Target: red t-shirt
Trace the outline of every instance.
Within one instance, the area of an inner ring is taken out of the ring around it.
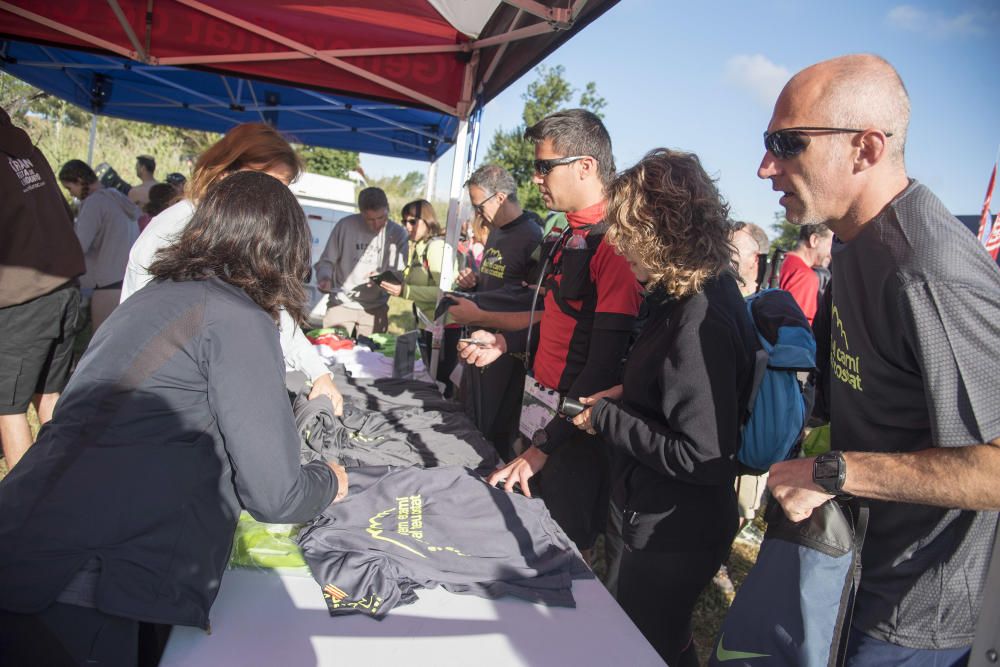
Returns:
[[[640,287],[626,260],[608,243],[602,239],[589,263],[590,277],[597,291],[594,320],[578,320],[561,310],[550,290],[545,297],[545,306],[540,327],[539,343],[533,366],[535,379],[547,387],[565,391],[584,367],[589,353],[590,328],[616,328],[616,321],[630,321],[637,316],[641,300]],[[604,220],[605,201],[586,209],[565,215],[575,235],[587,236],[588,230],[584,228]],[[583,300],[566,300],[574,309],[581,309]],[[555,281],[561,282],[562,275],[556,274]]]
[[[785,259],[781,266],[779,288],[787,291],[791,294],[802,310],[811,326],[817,309],[819,279],[815,272],[801,258],[793,254],[787,254]]]

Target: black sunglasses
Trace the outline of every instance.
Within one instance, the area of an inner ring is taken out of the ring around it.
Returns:
[[[422,218],[412,217],[405,219],[402,221],[404,225],[414,225],[422,221]]]
[[[484,205],[499,194],[498,192],[494,192],[493,194],[488,197],[478,204],[472,204],[474,210],[481,215],[484,215]]]
[[[811,141],[811,137],[805,132],[850,133],[858,133],[867,131],[862,129],[837,128],[829,127],[798,127],[786,128],[769,133],[764,131],[764,141],[765,149],[770,152],[778,159],[787,159],[800,154],[805,150]],[[882,132],[887,137],[893,136],[893,132]]]
[[[570,164],[577,161],[591,156],[581,155],[583,156],[573,156],[543,160],[534,160],[534,171],[541,176],[546,176],[556,167],[562,165]]]

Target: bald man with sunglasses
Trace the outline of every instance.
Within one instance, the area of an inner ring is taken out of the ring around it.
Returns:
[[[789,221],[799,225],[826,223],[843,243],[835,247],[829,331],[816,331],[830,340],[831,453],[772,465],[768,486],[790,520],[803,521],[821,504],[841,493],[865,499],[871,510],[861,580],[847,652],[847,665],[964,665],[983,596],[987,564],[1000,506],[1000,358],[995,354],[1000,316],[1000,272],[977,241],[926,187],[908,177],[903,160],[910,101],[899,75],[888,62],[871,55],[851,55],[819,63],[793,76],[779,96],[765,136],[765,153],[757,175],[770,180]]]

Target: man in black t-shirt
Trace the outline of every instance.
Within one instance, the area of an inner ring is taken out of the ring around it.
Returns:
[[[517,185],[512,175],[500,165],[488,164],[479,168],[471,175],[466,184],[474,211],[490,229],[478,272],[465,268],[458,275],[456,283],[461,290],[481,292],[491,291],[506,287],[519,287],[527,282],[538,259],[537,250],[542,238],[541,222],[534,212],[523,210],[517,200]],[[496,313],[483,310],[470,300],[456,297],[457,304],[449,309],[452,320],[465,325],[517,330],[529,325],[523,313]]]
[[[487,327],[495,330],[524,329],[529,325],[533,290],[525,285],[535,265],[542,232],[536,214],[522,209],[516,198],[517,186],[511,174],[498,165],[488,164],[479,168],[470,176],[467,185],[475,212],[490,228],[478,274],[465,268],[455,280],[460,288],[481,293],[495,291],[505,287],[514,298],[523,290],[524,303],[518,312],[502,312],[485,310],[469,299],[453,297],[457,303],[448,310],[453,321],[473,327]],[[509,356],[488,368],[465,367],[463,378],[465,402],[467,410],[482,433],[493,443],[502,458],[510,459],[513,453],[512,446],[517,437],[525,370],[521,359]]]
[[[771,467],[768,485],[790,519],[799,522],[836,493],[867,498],[871,518],[862,554],[863,568],[847,653],[847,664],[964,664],[984,592],[984,582],[1000,504],[1000,429],[1000,358],[993,354],[1000,317],[1000,271],[974,239],[926,187],[907,177],[903,158],[910,103],[900,78],[890,64],[873,55],[856,55],[826,61],[795,74],[779,96],[765,139],[766,153],[757,173],[781,192],[787,218],[796,225],[826,223],[844,243],[834,250],[831,309],[821,321],[828,321],[829,346],[831,453],[779,463]]]

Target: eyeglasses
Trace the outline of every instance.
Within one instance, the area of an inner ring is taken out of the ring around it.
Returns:
[[[811,127],[807,126],[781,129],[770,133],[764,131],[764,141],[765,149],[770,152],[778,159],[787,159],[800,154],[805,150],[811,141],[811,137],[805,132],[850,133],[860,133],[868,130],[858,129],[823,127]],[[882,132],[887,137],[893,136],[893,132]]]
[[[478,204],[472,204],[474,210],[480,215],[484,215],[484,205],[499,194],[498,192],[494,192],[493,194],[488,197]]]
[[[404,225],[415,225],[422,221],[422,218],[407,218],[402,221]]]
[[[577,161],[592,156],[583,155],[579,156],[573,156],[543,160],[534,160],[534,171],[541,176],[546,176],[556,167],[562,165],[570,164]]]

